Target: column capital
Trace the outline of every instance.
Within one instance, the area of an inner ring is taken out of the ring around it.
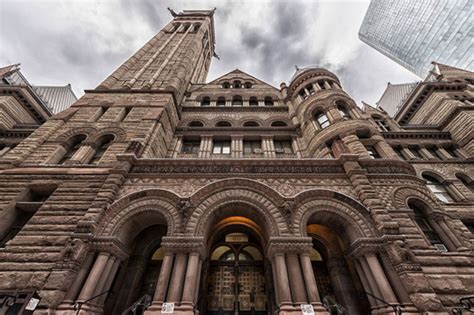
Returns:
[[[118,240],[114,238],[110,237],[96,237],[92,243],[93,247],[100,252],[105,252],[110,254],[114,256],[121,261],[129,257],[130,253],[129,249],[122,243]]]
[[[194,237],[174,236],[169,237],[163,237],[161,245],[166,252],[179,253],[196,253],[202,257],[206,256],[205,255],[204,237]]]
[[[383,240],[376,238],[358,238],[355,242],[351,243],[344,253],[346,257],[351,257],[356,258],[370,254],[374,254],[378,252],[383,244]]]
[[[267,252],[269,257],[271,257],[277,254],[298,254],[308,252],[312,246],[312,237],[271,237],[267,248]]]

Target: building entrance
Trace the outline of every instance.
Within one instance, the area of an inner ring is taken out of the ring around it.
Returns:
[[[259,245],[253,242],[246,233],[228,233],[213,248],[210,256],[207,289],[207,314],[217,315],[246,314],[262,315],[267,313],[267,303],[264,259]]]

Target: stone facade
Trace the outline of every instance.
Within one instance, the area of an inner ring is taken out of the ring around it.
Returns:
[[[394,314],[398,307],[406,314],[448,314],[459,305],[459,299],[474,292],[473,180],[474,176],[473,103],[474,73],[440,65],[441,73],[421,84],[418,91],[408,99],[395,119],[369,105],[361,110],[343,89],[336,75],[322,68],[299,69],[289,83],[276,88],[237,69],[209,83],[204,83],[214,50],[213,11],[185,11],[175,15],[172,21],[95,89],[90,90],[69,109],[52,117],[0,160],[0,239],[0,293],[14,295],[36,292],[41,300],[34,314],[121,314],[149,298],[146,314],[159,314],[173,302],[175,314],[226,312],[300,314],[302,304],[309,304],[317,314],[342,311],[348,314]]]

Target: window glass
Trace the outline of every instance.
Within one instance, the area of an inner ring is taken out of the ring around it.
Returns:
[[[263,153],[262,152],[261,147],[261,141],[259,140],[244,140],[243,143],[244,155],[259,154]]]
[[[182,151],[183,153],[190,154],[195,154],[199,153],[200,145],[200,141],[198,140],[188,141],[190,140],[185,140],[184,142],[183,140]]]
[[[320,127],[323,129],[329,126],[330,124],[328,117],[323,113],[320,113],[316,115],[316,119]]]
[[[231,150],[231,142],[229,141],[214,141],[213,146],[213,154],[230,154]]]
[[[293,152],[291,141],[287,140],[274,140],[274,146],[276,154],[292,154]]]
[[[373,159],[381,158],[380,157],[380,156],[377,151],[373,146],[368,146],[366,147],[370,157]]]
[[[434,178],[430,176],[426,175],[422,175],[428,188],[440,201],[447,203],[452,202],[454,201],[446,189],[446,187],[441,183]]]

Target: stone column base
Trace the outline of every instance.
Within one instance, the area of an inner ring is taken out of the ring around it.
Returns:
[[[68,304],[62,303],[64,304],[60,304],[54,313],[56,315],[103,315],[103,309],[94,305],[86,304],[82,305],[81,309],[78,313],[78,309],[74,309],[74,305],[72,304]],[[38,315],[41,313],[33,313]],[[52,314],[48,312],[47,314]]]

